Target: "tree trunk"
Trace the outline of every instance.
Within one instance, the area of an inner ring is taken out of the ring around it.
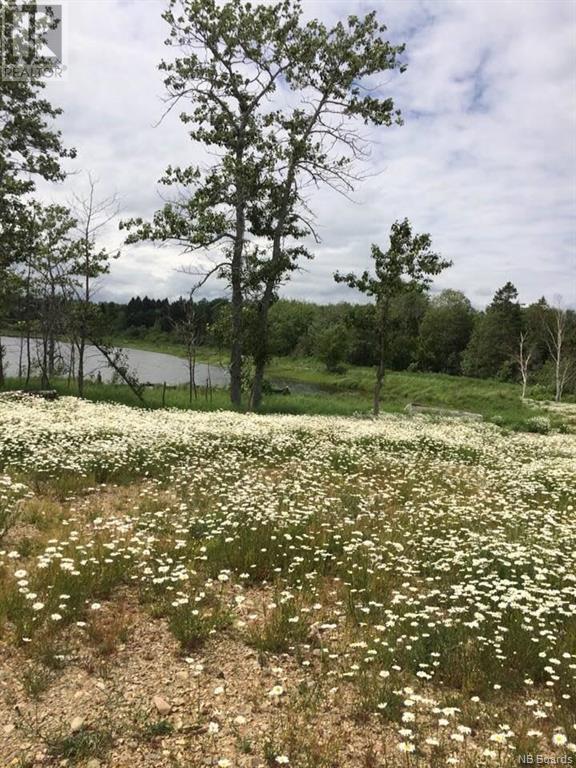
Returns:
[[[42,342],[42,352],[41,375],[41,389],[49,389],[49,378],[48,374],[49,358],[49,339],[44,335]]]
[[[236,408],[240,408],[242,403],[242,302],[242,297],[241,276],[240,269],[235,256],[233,261],[232,272],[232,336],[230,366],[230,396],[231,402]]]
[[[273,285],[270,280],[266,285],[265,291],[259,307],[257,327],[256,331],[257,335],[257,343],[254,358],[255,369],[251,400],[251,409],[256,411],[260,409],[262,401],[265,366],[268,358],[268,337],[269,339],[268,317],[273,295]]]
[[[387,309],[386,305],[380,309],[379,348],[379,360],[376,375],[376,380],[373,399],[373,416],[378,417],[380,410],[380,398],[385,376],[385,362],[386,340],[386,325]]]
[[[55,370],[55,338],[53,332],[51,330],[48,345],[48,371],[49,375],[53,375]]]
[[[85,346],[85,338],[83,330],[78,344],[78,372],[77,377],[78,393],[81,398],[84,394],[84,368]]]
[[[0,337],[0,388],[3,388],[5,385],[4,360],[5,350]]]
[[[26,372],[25,387],[28,387],[29,385],[31,374],[32,365],[31,356],[31,342],[29,321],[27,322],[26,339]]]
[[[244,144],[240,142],[236,151],[236,169],[239,174],[236,178],[236,227],[230,272],[232,289],[232,342],[230,350],[230,400],[235,408],[240,408],[242,404],[242,369],[243,327],[242,309],[244,303],[242,285],[242,271],[244,252],[244,238],[246,231],[246,204],[242,174],[242,164],[244,157]],[[246,127],[243,119],[240,131]]]
[[[385,369],[383,360],[381,360],[379,364],[377,369],[376,380],[374,391],[373,402],[373,414],[375,417],[379,417],[380,407],[380,398],[385,376]]]
[[[23,376],[23,365],[24,343],[24,337],[20,336],[19,356],[18,369],[18,377],[20,381]]]

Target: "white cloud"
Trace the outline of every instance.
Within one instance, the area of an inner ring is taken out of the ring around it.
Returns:
[[[374,143],[369,171],[376,173],[359,186],[354,203],[325,189],[311,199],[323,243],[313,248],[316,258],[284,290],[284,295],[327,301],[353,298],[351,291],[332,282],[335,269],[360,270],[369,265],[370,242],[385,243],[393,219],[408,216],[417,230],[430,232],[435,246],[455,264],[437,280],[436,287],[461,287],[477,305],[485,304],[495,289],[510,279],[518,286],[523,302],[561,293],[567,303],[576,304],[575,224],[576,200],[576,57],[573,42],[576,31],[576,6],[568,1],[466,0],[389,0],[374,3],[394,42],[406,41],[409,67],[405,75],[388,77],[384,90],[392,94],[405,115],[405,126],[370,132]],[[68,81],[48,86],[49,97],[66,109],[59,123],[67,142],[79,150],[71,170],[90,169],[100,178],[102,195],[117,191],[123,199],[123,216],[150,216],[161,203],[156,182],[168,164],[187,164],[202,158],[174,113],[156,126],[162,114],[162,77],[155,67],[166,52],[163,42],[167,29],[160,17],[162,0],[73,0],[68,7],[70,62]],[[146,245],[126,249],[102,287],[102,295],[124,299],[136,293],[163,296],[184,292],[190,281],[174,270],[187,260],[172,249]],[[333,22],[347,13],[371,10],[364,2],[304,1],[305,14]],[[75,175],[58,189],[42,187],[43,196],[61,200],[83,187],[82,175]],[[122,233],[109,229],[109,242],[116,246]]]

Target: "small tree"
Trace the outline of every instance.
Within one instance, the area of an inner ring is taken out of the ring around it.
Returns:
[[[373,412],[376,417],[379,413],[381,392],[384,380],[387,360],[387,343],[390,303],[393,298],[407,291],[421,292],[427,289],[433,277],[451,265],[451,261],[445,260],[431,250],[431,239],[429,234],[413,234],[411,225],[407,218],[401,222],[397,221],[392,225],[389,248],[383,252],[376,244],[372,245],[371,255],[374,262],[374,276],[366,270],[360,277],[352,273],[344,275],[337,272],[334,276],[337,283],[344,283],[375,299],[377,318],[378,344],[378,362],[374,392]]]
[[[529,342],[528,333],[525,331],[521,331],[519,335],[519,343],[515,358],[518,364],[522,381],[522,399],[525,398],[528,380],[529,367],[534,351],[534,347]]]
[[[339,322],[321,328],[316,332],[314,342],[315,354],[325,364],[327,371],[335,373],[344,373],[346,368],[346,360],[350,345],[350,332],[343,322]]]

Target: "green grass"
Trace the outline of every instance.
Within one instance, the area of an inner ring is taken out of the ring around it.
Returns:
[[[528,429],[530,419],[539,416],[550,418],[553,426],[559,426],[563,420],[538,408],[532,408],[521,401],[519,384],[441,374],[389,371],[386,375],[382,396],[381,410],[385,412],[400,412],[411,402],[439,408],[472,411],[511,429]],[[368,414],[371,410],[374,369],[370,367],[350,366],[344,374],[331,373],[315,358],[276,357],[270,361],[265,374],[270,381],[289,385],[293,392],[288,395],[266,394],[262,409],[263,413],[338,415]],[[168,407],[206,411],[231,408],[227,391],[215,388],[208,396],[202,388],[190,406],[187,387],[183,385],[166,389],[164,405]],[[117,335],[112,340],[115,345],[185,357],[186,351],[182,344],[158,338],[134,339]],[[119,402],[128,405],[137,405],[138,401],[125,385],[86,383],[85,396],[92,401]],[[197,353],[197,362],[226,365],[226,351],[203,346]],[[147,405],[152,408],[162,407],[162,386],[146,388],[145,397]],[[74,386],[69,389],[66,382],[54,380],[53,387],[61,394],[75,394]],[[6,389],[17,389],[22,385],[17,379],[8,379]],[[39,385],[34,381],[31,388]]]
[[[401,413],[407,404],[415,402],[435,407],[469,411],[481,414],[487,420],[494,420],[502,426],[514,429],[527,429],[530,420],[538,416],[550,418],[553,426],[559,426],[563,421],[557,416],[551,416],[542,409],[531,407],[521,401],[518,386],[508,383],[436,374],[389,372],[386,376],[381,406],[383,412]],[[372,404],[370,368],[359,368],[341,376],[320,371],[312,363],[309,368],[303,367],[298,378],[290,377],[290,381],[310,383],[323,388],[323,391],[285,395],[272,394],[265,397],[261,412],[300,415],[340,415],[369,414]],[[204,389],[199,388],[197,397],[190,405],[187,386],[166,389],[164,407],[205,411],[231,409],[227,390],[215,388],[207,395]],[[86,383],[85,397],[91,401],[116,402],[131,406],[140,405],[133,393],[124,385]],[[151,408],[162,408],[162,386],[147,387],[144,394],[147,406]],[[62,395],[76,395],[75,387],[55,379],[51,385]],[[7,379],[6,389],[19,389],[23,384],[17,379]],[[292,374],[297,372],[296,364],[290,362]],[[39,382],[32,381],[31,388],[39,388]]]
[[[111,337],[110,341],[114,346],[173,355],[177,357],[186,358],[187,354],[184,344],[174,341],[167,341],[160,337],[156,339],[152,337],[141,339],[118,335]],[[206,363],[213,365],[226,365],[230,354],[225,350],[204,346],[197,349],[197,362]]]

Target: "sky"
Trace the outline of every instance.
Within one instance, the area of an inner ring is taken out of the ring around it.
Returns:
[[[362,271],[370,266],[370,243],[386,247],[391,223],[408,216],[416,232],[430,232],[434,248],[454,264],[435,280],[433,291],[451,288],[463,290],[477,308],[487,304],[497,288],[511,279],[525,304],[543,296],[576,307],[576,1],[560,0],[303,0],[304,16],[334,23],[352,13],[363,14],[375,9],[392,43],[406,43],[406,73],[384,78],[380,88],[402,111],[405,125],[370,130],[371,159],[358,170],[366,176],[349,199],[329,189],[316,190],[310,200],[321,242],[309,244],[315,257],[281,289],[281,296],[322,302],[359,301],[362,296],[333,280],[334,271]],[[119,218],[150,217],[163,203],[158,182],[166,166],[202,163],[205,153],[191,142],[175,112],[165,118],[164,87],[157,65],[166,54],[167,25],[161,18],[165,0],[67,0],[64,16],[67,70],[64,80],[47,85],[47,96],[65,111],[58,121],[66,144],[77,148],[77,158],[65,164],[71,175],[60,186],[41,184],[38,191],[45,201],[65,202],[86,192],[87,172],[98,179],[98,196],[118,195],[121,206]],[[102,234],[102,245],[122,250],[99,289],[99,299],[125,301],[135,295],[174,298],[188,291],[193,281],[180,267],[198,268],[206,259],[149,243],[126,247],[115,219]],[[209,281],[202,294],[210,298],[224,293],[224,284]]]

